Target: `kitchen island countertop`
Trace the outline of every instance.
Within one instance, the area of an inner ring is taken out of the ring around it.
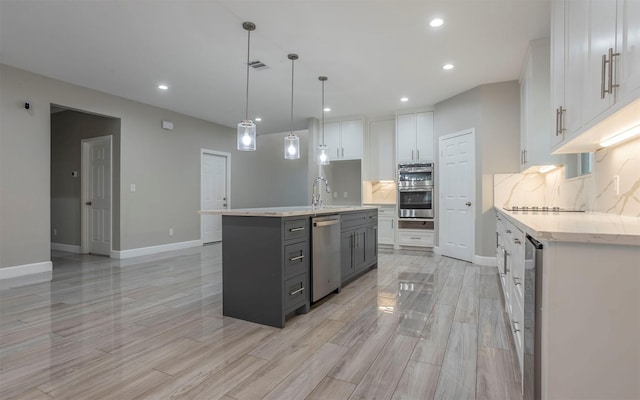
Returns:
[[[520,229],[538,240],[551,241],[629,245],[640,245],[640,218],[636,217],[602,213],[580,212],[542,212],[520,211],[508,211],[501,208],[494,207],[499,213],[506,216]]]
[[[321,208],[315,208],[311,206],[290,206],[286,207],[276,207],[254,208],[236,209],[214,210],[200,210],[199,213],[203,215],[216,215],[239,216],[281,217],[302,216],[312,216],[333,214],[353,211],[374,210],[378,208],[374,206],[324,206]]]

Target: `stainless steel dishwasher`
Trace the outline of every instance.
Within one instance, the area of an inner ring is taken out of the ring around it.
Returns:
[[[312,219],[312,264],[311,268],[312,272],[311,276],[312,284],[312,301],[315,302],[333,291],[340,288],[341,284],[340,250],[340,239],[341,227],[339,214],[330,216],[318,217]]]

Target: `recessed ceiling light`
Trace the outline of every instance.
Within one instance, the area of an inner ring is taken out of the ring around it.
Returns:
[[[260,117],[255,117],[255,121],[257,122],[261,122],[262,120],[262,118]]]
[[[325,107],[324,110],[324,112],[330,112],[331,110],[331,108],[327,107]]]
[[[431,20],[430,25],[432,27],[438,27],[442,26],[444,22],[442,19],[438,18],[433,18],[435,19]]]
[[[454,68],[454,65],[452,64],[446,64],[441,67],[445,70],[450,70]]]
[[[168,85],[164,84],[159,84],[158,87],[158,89],[163,90],[168,90],[169,86],[168,88]]]
[[[399,100],[402,102],[408,102],[409,98],[408,100],[408,97],[403,97]]]

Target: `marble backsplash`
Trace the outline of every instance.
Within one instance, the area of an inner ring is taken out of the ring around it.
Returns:
[[[396,182],[365,181],[363,187],[363,203],[368,204],[396,204],[396,194],[397,190],[396,186]]]
[[[494,203],[496,207],[543,205],[580,209],[595,212],[640,217],[640,138],[612,148],[602,149],[594,153],[592,174],[567,180],[565,176],[565,168],[563,167],[543,175],[537,174],[528,175],[520,174],[494,174]],[[619,179],[619,191],[616,195],[616,175]]]

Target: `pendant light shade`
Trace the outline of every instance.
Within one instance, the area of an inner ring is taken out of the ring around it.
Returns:
[[[324,142],[324,114],[325,110],[324,101],[324,83],[329,79],[325,76],[321,76],[318,78],[322,83],[322,97],[321,120],[321,128],[322,136],[321,134],[322,142],[318,147],[318,151],[317,156],[319,166],[320,165],[326,165],[330,164],[329,156],[327,151],[327,147]]]
[[[298,54],[289,54],[288,57],[291,61],[291,116],[290,131],[289,135],[285,137],[284,144],[284,159],[300,159],[300,145],[299,138],[293,132],[293,124],[294,82],[294,63],[298,58]]]
[[[250,50],[250,32],[256,29],[256,25],[251,22],[245,22],[241,25],[248,33],[247,57],[246,72],[246,98],[245,119],[238,123],[237,130],[237,149],[241,151],[256,151],[256,125],[249,119],[248,114],[249,90],[249,72]]]

